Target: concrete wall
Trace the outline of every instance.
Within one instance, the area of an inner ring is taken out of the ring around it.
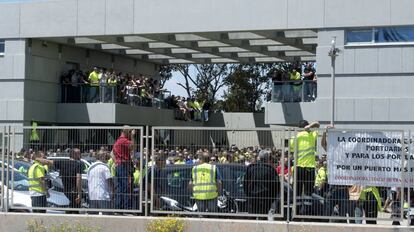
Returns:
[[[158,0],[56,0],[54,1],[42,1],[23,3],[6,3],[0,4],[0,37],[7,38],[15,38],[74,36],[159,33],[184,32],[267,30],[309,28],[325,28],[373,26],[380,25],[411,25],[414,20],[414,16],[410,10],[414,7],[414,2],[409,0],[344,0],[257,0],[253,2],[246,0],[209,0],[196,2],[189,0],[166,1]],[[304,17],[300,16],[312,14],[312,17]],[[187,9],[191,5],[191,12]],[[190,18],[192,23],[187,23]]]
[[[25,40],[17,39],[5,40],[5,49],[4,56],[0,56],[0,122],[9,123],[15,123],[24,120],[24,82],[26,70],[25,71],[26,59],[25,55],[26,51],[26,44]]]
[[[130,125],[151,126],[202,126],[202,123],[198,122],[189,122],[177,120],[174,119],[174,111],[167,109],[161,109],[150,107],[133,107],[128,105],[107,103],[93,104],[74,104],[76,103],[66,104],[57,104],[57,118],[56,123],[63,124],[87,124],[91,123],[104,124],[113,124],[122,125],[126,124]]]
[[[62,115],[58,108],[58,104],[61,100],[61,75],[63,71],[67,71],[67,62],[77,63],[82,70],[90,70],[93,66],[108,67],[112,67],[119,72],[135,73],[154,74],[155,69],[155,65],[150,63],[138,62],[128,58],[100,52],[92,50],[87,58],[85,49],[65,46],[50,42],[44,42],[40,40],[8,39],[5,42],[5,53],[0,59],[0,123],[19,123],[19,125],[29,125],[31,120],[41,122],[54,123],[59,122],[59,115]],[[100,120],[95,121],[91,120],[82,122],[100,123]],[[69,112],[76,115],[76,112]],[[96,114],[101,113],[98,110]],[[89,112],[91,115],[95,112]]]
[[[412,228],[404,226],[370,225],[343,224],[329,223],[303,223],[293,222],[289,223],[273,221],[275,222],[251,220],[208,219],[182,218],[186,227],[185,232],[208,232],[213,231],[217,232],[232,231],[246,232],[257,231],[268,232],[272,231],[283,232],[295,231],[312,232],[329,232],[334,231],[343,232],[347,231],[360,232],[376,231],[381,232],[405,232],[412,231]],[[64,224],[73,226],[78,224],[92,228],[98,228],[101,232],[123,231],[140,232],[146,230],[147,224],[156,219],[152,217],[100,216],[74,215],[57,215],[49,214],[45,215],[37,214],[15,214],[0,214],[0,231],[26,231],[29,220],[40,222],[47,226]]]
[[[81,70],[90,70],[94,66],[113,68],[120,72],[135,73],[142,72],[142,70],[138,70],[138,66],[134,65],[134,60],[127,58],[97,51],[91,50],[87,58],[85,49],[64,46],[49,42],[44,43],[43,41],[33,39],[27,56],[25,87],[25,120],[30,120],[32,119],[43,122],[57,122],[59,113],[57,105],[60,101],[61,93],[61,89],[60,85],[61,81],[60,77],[63,71],[65,71],[67,62],[78,63]],[[152,70],[153,73],[155,69],[153,64],[138,62],[142,68],[148,66],[145,71]],[[59,46],[62,52],[59,55]],[[111,61],[114,55],[114,62]]]
[[[337,46],[341,51],[336,61],[336,87],[335,120],[344,127],[363,127],[405,129],[414,128],[414,121],[411,116],[414,112],[414,93],[411,88],[414,84],[414,45],[407,44],[397,45],[345,45],[345,30],[333,29],[323,29],[318,32],[317,62],[318,84],[318,97],[316,101],[311,103],[267,103],[265,121],[270,124],[296,124],[300,119],[315,120],[329,122],[331,117],[330,101],[331,97],[331,61],[328,54],[332,37],[335,36]]]

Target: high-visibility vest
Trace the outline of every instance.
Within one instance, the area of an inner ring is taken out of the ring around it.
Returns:
[[[32,122],[32,129],[30,139],[30,141],[39,141],[39,137],[37,133],[37,126],[38,126],[37,122]]]
[[[133,174],[133,184],[137,186],[139,185],[141,180],[140,179],[141,175],[139,174],[141,174],[139,170],[140,169],[136,169]]]
[[[370,186],[372,187],[364,187],[364,188],[360,194],[360,195],[359,199],[365,201],[367,193],[371,192],[374,196],[376,200],[378,208],[378,211],[382,211],[382,202],[378,189],[376,187]]]
[[[309,131],[302,131],[297,134],[296,139],[294,138],[293,137],[290,141],[290,152],[294,152],[295,147],[297,144],[297,158],[296,165],[299,167],[304,167],[315,168],[316,164],[315,156],[316,154],[316,143],[318,135],[318,131],[307,132]]]
[[[46,188],[45,190],[44,187],[41,182],[41,178],[45,176],[46,171],[44,167],[39,163],[36,160],[33,165],[29,168],[28,175],[29,187],[29,191],[33,191],[32,190],[40,193],[44,193],[46,192]]]
[[[217,198],[218,195],[216,179],[216,166],[206,163],[204,163],[193,167],[192,171],[193,191],[193,195],[196,200],[208,200]]]
[[[108,160],[107,163],[108,166],[110,170],[111,175],[114,176],[115,176],[115,163],[113,158],[112,158]]]
[[[322,183],[326,182],[327,178],[327,171],[326,167],[321,167],[317,172],[315,180],[315,186],[317,187],[321,187]]]
[[[18,170],[18,172],[23,173],[23,174],[27,173],[27,170],[22,166],[20,166]]]
[[[91,72],[88,79],[89,79],[91,87],[92,86],[99,86],[100,74],[94,71],[92,72]]]
[[[290,80],[301,80],[301,74],[298,72],[294,72],[296,73],[291,72],[290,75]]]
[[[116,86],[117,82],[117,80],[115,79],[108,79],[107,82],[109,86]]]
[[[185,163],[185,161],[181,160],[183,161],[177,160],[177,161],[173,163],[176,165],[184,165]]]

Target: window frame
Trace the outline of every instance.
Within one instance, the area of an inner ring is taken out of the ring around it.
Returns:
[[[5,52],[5,40],[0,38],[0,46],[2,43],[3,47],[3,52],[1,49],[0,52],[0,57],[4,56]]]
[[[378,42],[376,38],[377,32],[384,29],[393,29],[406,28],[410,28],[414,31],[414,26],[395,26],[393,27],[382,27],[360,28],[354,28],[346,29],[345,32],[345,47],[356,47],[377,46],[410,46],[414,45],[414,38],[410,41],[404,41]],[[356,32],[358,31],[371,31],[371,41],[369,42],[349,42],[349,33],[352,32]]]

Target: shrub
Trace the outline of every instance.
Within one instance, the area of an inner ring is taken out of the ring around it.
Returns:
[[[27,224],[28,224],[27,229],[28,232],[100,232],[101,230],[102,229],[93,227],[83,224],[80,222],[76,222],[68,223],[70,222],[65,222],[58,224],[53,224],[49,226],[45,225],[43,221],[41,219],[40,221],[36,220],[29,220]]]
[[[156,219],[147,224],[147,232],[184,232],[185,228],[184,222],[182,220],[175,218],[168,218],[166,219]]]

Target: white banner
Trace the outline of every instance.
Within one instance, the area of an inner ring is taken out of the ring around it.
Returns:
[[[408,165],[408,161],[412,159],[408,154],[406,149],[403,145],[403,131],[370,132],[358,131],[337,131],[333,130],[328,132],[328,152],[327,156],[328,162],[328,183],[334,185],[349,185],[372,186],[397,187],[403,185],[402,180],[405,180],[405,186],[413,184],[414,167]]]

